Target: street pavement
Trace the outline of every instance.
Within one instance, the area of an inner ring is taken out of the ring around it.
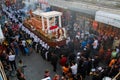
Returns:
[[[23,61],[24,65],[28,66],[26,67],[24,73],[26,77],[26,80],[42,80],[40,79],[44,78],[44,72],[46,69],[50,71],[50,75],[52,79],[55,74],[59,74],[60,75],[61,74],[61,70],[58,64],[58,67],[57,72],[53,72],[53,69],[51,64],[49,64],[51,63],[47,61],[42,58],[40,54],[34,52],[29,56],[22,56],[18,57],[16,62],[18,62],[21,58]],[[10,77],[10,80],[16,80],[16,76],[12,76],[14,77]]]

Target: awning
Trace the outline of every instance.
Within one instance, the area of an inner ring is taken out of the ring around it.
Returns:
[[[114,26],[120,28],[120,14],[116,13],[116,14],[111,12],[99,11],[97,11],[95,16],[95,20],[99,22],[103,23]]]
[[[57,16],[61,16],[62,14],[62,12],[55,11],[52,11],[48,12],[40,13],[40,16],[42,16],[46,18],[54,17]]]

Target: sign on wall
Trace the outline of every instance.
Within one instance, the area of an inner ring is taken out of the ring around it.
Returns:
[[[120,15],[119,14],[115,14],[103,11],[97,11],[95,17],[95,21],[96,21],[110,25],[120,28]]]

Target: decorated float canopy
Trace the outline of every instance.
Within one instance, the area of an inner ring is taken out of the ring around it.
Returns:
[[[61,16],[63,14],[60,12],[56,11],[44,12],[42,10],[38,9],[32,12],[34,15],[42,16],[46,18],[48,18],[56,16]]]
[[[40,9],[38,9],[32,12],[33,13],[33,15],[36,15],[40,17],[42,22],[42,29],[43,31],[45,30],[45,21],[47,25],[47,30],[49,34],[51,31],[50,30],[57,29],[58,27],[63,27],[61,26],[61,16],[62,16],[62,12],[58,12],[58,11],[43,12],[43,11],[41,11]],[[56,18],[55,17],[58,17],[58,21],[59,22],[57,26],[55,22],[56,22]],[[50,20],[52,18],[53,20],[51,24],[51,20]],[[52,25],[51,25],[52,24]]]
[[[61,12],[55,11],[49,11],[51,12],[40,13],[40,16],[42,16],[46,18],[49,18],[57,16],[61,16],[63,14]]]

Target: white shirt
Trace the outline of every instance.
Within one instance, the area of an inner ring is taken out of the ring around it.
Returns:
[[[98,45],[98,40],[95,40],[93,43],[93,49],[96,49]]]
[[[37,36],[34,36],[34,42],[38,42]]]
[[[44,47],[45,43],[43,41],[42,43],[42,47]]]
[[[9,61],[14,61],[15,59],[15,55],[9,55]]]
[[[80,36],[78,35],[76,35],[76,38],[80,39]]]
[[[22,40],[22,45],[25,46],[26,46],[26,41],[24,40]]]
[[[76,65],[71,66],[72,74],[75,74],[73,75],[77,74],[77,64],[74,64]]]

